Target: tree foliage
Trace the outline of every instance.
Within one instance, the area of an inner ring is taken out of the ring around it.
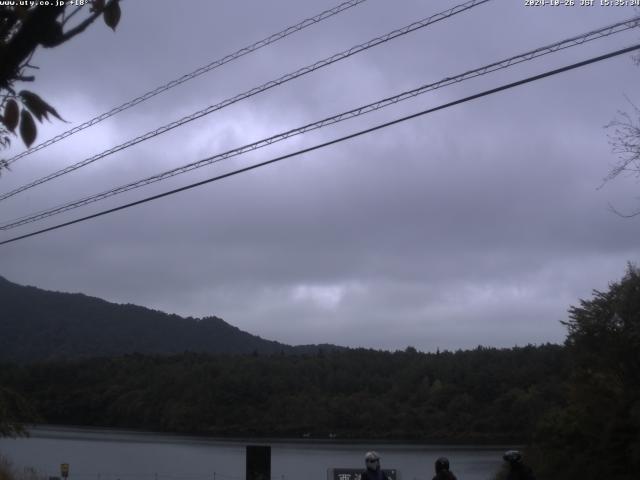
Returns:
[[[8,388],[0,387],[0,437],[12,437],[26,435],[26,431],[24,427],[24,422],[36,422],[39,418],[36,413],[30,402],[21,395]]]
[[[607,292],[594,291],[592,300],[580,300],[580,305],[571,308],[566,345],[571,369],[567,406],[548,413],[541,422],[536,437],[536,448],[544,459],[541,464],[547,478],[578,479],[582,480],[599,479],[604,477],[625,480],[635,479],[640,467],[640,271],[631,264],[622,280],[611,284]]]
[[[17,2],[13,5],[0,5],[0,113],[0,148],[11,145],[11,137],[19,133],[22,140],[27,147],[32,145],[37,135],[37,127],[34,118],[41,122],[50,114],[62,121],[62,118],[55,109],[35,93],[28,90],[18,90],[16,84],[34,81],[35,77],[26,73],[37,68],[29,63],[37,47],[53,48],[63,44],[86,30],[101,15],[108,26],[115,30],[121,16],[119,0],[85,0],[78,2],[48,2],[48,6],[40,2]],[[0,160],[0,169],[6,166],[6,162]],[[84,16],[75,16],[84,11]]]

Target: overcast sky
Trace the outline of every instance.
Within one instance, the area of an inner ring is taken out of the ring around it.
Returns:
[[[625,96],[640,105],[640,70],[627,55],[448,109],[273,165],[104,217],[0,247],[0,274],[13,282],[66,292],[80,292],[118,303],[132,303],[186,316],[217,316],[253,334],[291,344],[321,343],[401,350],[409,345],[425,351],[563,341],[568,307],[623,276],[626,263],[640,261],[640,218],[624,219],[610,213],[609,204],[625,212],[639,207],[640,186],[635,178],[622,178],[597,189],[615,161],[604,126],[629,106]],[[523,0],[496,0],[241,102],[0,203],[2,222],[205,157],[321,118],[639,14],[630,7],[526,7]],[[101,22],[60,48],[39,51],[32,62],[41,67],[32,88],[58,109],[69,125],[56,121],[40,128],[38,142],[173,79],[336,4],[337,0],[134,1],[122,1],[122,19],[115,34]],[[0,177],[0,191],[6,191],[327,56],[460,3],[454,0],[368,0],[363,4],[185,84],[13,164],[13,171]],[[636,29],[434,92],[381,111],[303,136],[62,215],[0,234],[0,240],[200,180],[531,75],[639,42],[640,32]],[[4,157],[22,151],[17,143]]]

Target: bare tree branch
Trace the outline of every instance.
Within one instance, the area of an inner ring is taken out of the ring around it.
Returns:
[[[618,155],[619,161],[614,165],[609,173],[603,180],[603,184],[615,178],[624,172],[628,172],[640,177],[640,109],[628,98],[626,99],[631,106],[633,115],[624,111],[618,111],[618,118],[609,123],[606,127],[611,132],[607,135],[613,152]]]
[[[80,11],[83,9],[83,6],[79,6],[75,8],[73,12],[72,12],[67,16],[65,16],[62,22],[62,25],[64,25],[74,16]]]
[[[638,216],[640,216],[640,210],[638,210],[629,214],[623,214],[612,205],[609,202],[608,207],[609,211],[610,211],[620,217],[625,218],[632,218]]]
[[[97,9],[88,17],[82,22],[73,28],[64,33],[60,38],[59,42],[50,46],[56,46],[65,42],[69,40],[75,36],[81,33],[97,19],[103,12],[107,8],[106,6],[102,9]],[[110,4],[119,0],[111,0]]]

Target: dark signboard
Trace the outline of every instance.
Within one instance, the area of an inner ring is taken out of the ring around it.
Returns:
[[[246,447],[246,480],[270,480],[271,474],[271,446],[253,446],[251,445]]]
[[[328,470],[328,480],[360,480],[360,476],[363,472],[364,468],[357,469],[351,468],[333,468]],[[383,472],[388,479],[393,480],[399,480],[399,472],[394,469],[382,469]]]

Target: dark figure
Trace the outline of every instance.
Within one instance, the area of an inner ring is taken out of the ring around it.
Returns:
[[[531,468],[523,463],[522,459],[522,455],[519,451],[511,450],[504,454],[503,458],[509,465],[509,470],[507,476],[507,480],[535,480],[535,477]]]
[[[377,452],[371,451],[365,454],[365,462],[366,468],[360,476],[360,480],[389,480],[387,476],[382,472],[380,465],[380,457]]]
[[[450,467],[449,460],[445,457],[441,457],[436,460],[435,465],[435,470],[436,474],[433,478],[433,480],[457,480],[454,474],[450,471]]]

